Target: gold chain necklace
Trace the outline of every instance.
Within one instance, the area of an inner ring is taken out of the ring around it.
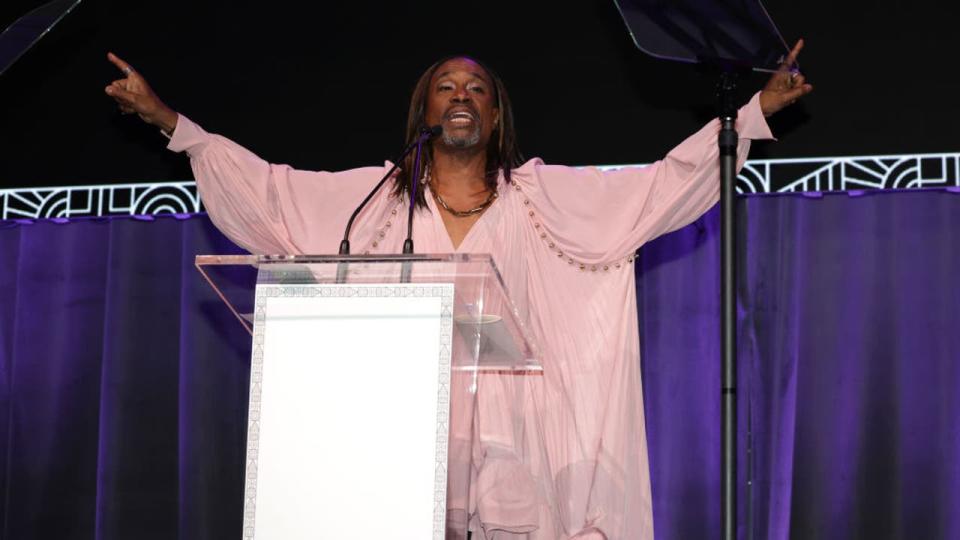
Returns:
[[[430,187],[435,199],[442,208],[453,216],[462,218],[471,216],[482,212],[496,200],[498,196],[498,192],[495,188],[486,200],[477,207],[464,211],[455,210],[449,207],[432,184],[432,178],[430,170],[428,166],[425,172],[425,178],[426,182]]]
[[[469,217],[483,211],[492,204],[494,200],[498,197],[498,191],[493,191],[487,199],[477,207],[464,211],[460,211],[450,208],[435,189],[433,189],[431,185],[431,190],[435,198],[441,207],[449,213],[456,217]]]

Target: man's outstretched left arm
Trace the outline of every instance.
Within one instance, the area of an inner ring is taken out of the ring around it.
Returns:
[[[647,241],[691,223],[712,207],[720,197],[720,165],[718,143],[720,120],[713,120],[668,153],[663,159],[645,167],[604,171],[590,167],[578,169],[534,163],[528,170],[518,170],[517,179],[524,188],[556,250],[565,257],[586,265],[605,264],[628,256]],[[765,119],[813,90],[800,74],[789,69],[803,45],[802,40],[763,89],[739,110],[735,128],[738,133],[737,170],[744,166],[752,141],[773,138]]]

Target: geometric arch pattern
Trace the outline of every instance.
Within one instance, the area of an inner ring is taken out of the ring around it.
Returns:
[[[878,189],[910,189],[960,187],[960,154],[923,154],[886,156],[844,157],[824,159],[758,160],[749,162],[742,170],[737,189],[742,193],[808,192],[865,190]]]
[[[798,192],[851,191],[878,189],[908,189],[960,187],[960,153],[931,154],[813,158],[766,160],[748,160],[738,176],[736,186],[737,192],[741,194]],[[625,166],[612,166],[604,168],[617,168]]]
[[[150,184],[122,184],[91,186],[13,189],[0,190],[0,219],[33,219],[66,218],[126,215],[188,214],[202,212],[202,207],[194,181]]]
[[[739,194],[793,192],[850,191],[887,189],[960,188],[960,153],[786,159],[774,160],[749,160],[738,177],[736,187]],[[35,219],[133,215],[187,214],[204,211],[194,181],[146,184],[116,184],[93,186],[9,189],[0,190],[0,219]],[[638,164],[600,166],[604,169],[643,166]]]

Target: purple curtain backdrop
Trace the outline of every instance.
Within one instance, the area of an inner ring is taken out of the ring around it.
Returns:
[[[249,337],[201,279],[192,262],[198,252],[240,252],[203,218],[80,220],[68,223],[40,222],[30,225],[7,224],[0,232],[0,431],[6,442],[2,447],[2,539],[112,539],[241,538],[241,525]]]
[[[960,196],[942,190],[849,195],[752,197],[741,200],[741,252],[739,256],[741,449],[753,445],[740,462],[741,491],[742,538],[960,538],[960,418],[960,334],[955,329],[960,321],[960,252],[954,231],[960,229]],[[192,267],[196,253],[239,253],[203,216],[148,219],[81,220],[72,222],[0,223],[0,438],[0,537],[7,539],[205,539],[240,538],[250,339]],[[690,226],[644,246],[637,266],[644,383],[657,539],[719,538],[718,225],[715,211]]]
[[[960,396],[960,287],[956,284],[960,273],[960,194],[936,190],[815,195],[755,196],[741,199],[738,238],[739,354],[740,512],[740,539],[960,539]],[[637,269],[643,375],[657,539],[719,538],[719,223],[716,209],[696,223],[644,246]]]

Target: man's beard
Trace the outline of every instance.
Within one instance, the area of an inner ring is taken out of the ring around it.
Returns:
[[[454,135],[445,129],[442,135],[442,139],[445,145],[451,148],[462,149],[471,147],[479,143],[481,135],[480,125],[477,125],[473,131],[466,135]]]

